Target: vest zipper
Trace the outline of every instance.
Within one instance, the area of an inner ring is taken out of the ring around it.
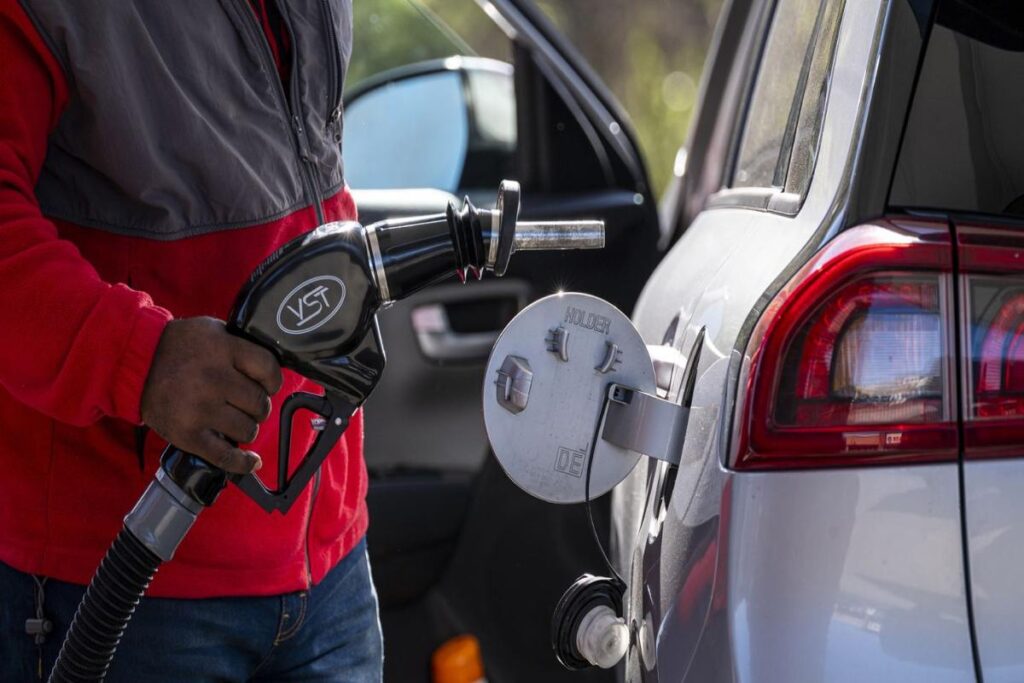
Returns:
[[[333,9],[329,0],[322,0],[321,6],[323,10],[328,36],[328,52],[329,86],[327,103],[329,108],[326,117],[326,130],[331,133],[336,144],[341,142],[342,93],[341,83],[343,70],[337,33],[335,29]]]
[[[317,469],[314,477],[314,481],[307,513],[304,544],[304,551],[307,589],[311,589],[313,584],[310,554],[310,535],[312,516],[321,481],[321,469]]]
[[[248,0],[236,0],[242,7],[242,14],[247,17],[250,30],[254,30],[260,58],[277,94],[279,102],[289,122],[293,134],[292,144],[300,163],[300,176],[306,196],[313,201],[318,225],[325,223],[322,194],[315,174],[316,162],[311,153],[306,132],[298,112],[302,112],[299,104],[297,64],[298,60],[293,53],[291,63],[291,101],[285,92],[284,85],[279,75],[270,46],[256,15]],[[297,50],[294,32],[288,17],[286,3],[278,2],[278,10],[292,39],[293,52]]]
[[[326,222],[323,206],[323,197],[316,176],[317,162],[310,149],[309,143],[305,128],[302,124],[301,118],[297,115],[292,115],[292,121],[293,127],[300,152],[300,157],[303,163],[302,167],[308,179],[309,186],[312,192],[318,225],[322,225]],[[292,85],[296,103],[298,101],[297,86]],[[294,82],[294,73],[292,81]]]
[[[293,125],[301,156],[313,194],[318,225],[322,225],[326,222],[321,189],[317,179],[318,165],[316,160],[311,151],[307,129],[303,124],[299,114],[302,110],[297,69],[298,59],[297,53],[298,47],[286,2],[276,0],[279,12],[292,40],[291,76],[289,80],[291,92],[291,106]],[[269,54],[269,45],[266,50]]]
[[[292,120],[300,153],[315,199],[315,206],[318,225],[325,224],[322,194],[316,176],[316,161],[311,152],[306,128],[302,124],[302,120],[298,113],[301,111],[299,85],[297,70],[298,59],[296,53],[298,45],[285,2],[277,1],[279,12],[292,39],[292,69],[289,81],[291,90]],[[311,590],[313,582],[310,554],[310,531],[313,513],[321,481],[321,471],[318,467],[314,477],[314,481],[306,514],[303,546],[306,574],[306,588]],[[283,95],[283,87],[279,88]],[[266,50],[269,54],[269,45]]]
[[[243,7],[242,14],[249,18],[248,27],[256,32],[256,42],[262,48],[258,50],[265,69],[274,83],[279,102],[286,115],[293,133],[292,143],[300,162],[301,177],[305,194],[313,199],[318,225],[325,224],[322,194],[315,173],[315,160],[310,151],[308,138],[300,116],[298,81],[296,66],[298,62],[295,55],[292,56],[291,91],[291,99],[290,103],[278,73],[268,41],[248,0],[237,0]],[[312,515],[321,480],[321,471],[317,469],[308,507],[306,513],[304,537],[304,553],[307,589],[312,587],[312,576],[309,546],[309,539]],[[297,49],[291,24],[288,17],[286,3],[278,1],[279,12],[292,39],[293,51]]]

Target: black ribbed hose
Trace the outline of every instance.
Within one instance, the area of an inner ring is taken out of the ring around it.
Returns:
[[[103,681],[125,629],[134,611],[162,561],[126,529],[122,529],[111,546],[96,572],[79,606],[49,679],[49,683],[77,683]]]

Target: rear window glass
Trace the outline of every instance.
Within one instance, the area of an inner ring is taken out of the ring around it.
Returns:
[[[985,15],[984,11],[966,11],[970,2],[945,2],[939,16],[939,24],[933,29],[911,108],[890,195],[890,204],[896,207],[1024,216],[1024,41],[1019,17]]]

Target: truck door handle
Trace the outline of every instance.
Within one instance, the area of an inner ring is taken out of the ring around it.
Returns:
[[[452,361],[485,360],[488,356],[500,333],[500,330],[460,333],[453,330],[444,305],[440,303],[431,303],[414,308],[411,315],[412,325],[421,351],[428,359],[436,361]]]

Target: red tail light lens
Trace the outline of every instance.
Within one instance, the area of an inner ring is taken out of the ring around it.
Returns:
[[[971,458],[1020,457],[1024,443],[1024,277],[1008,274],[1021,271],[1019,238],[1015,237],[998,244],[983,244],[998,236],[966,227],[961,234],[963,262],[973,272],[966,277],[965,297],[967,325],[965,331],[971,362],[967,364],[967,393],[965,409],[965,455]],[[984,270],[992,274],[980,274]]]
[[[863,226],[843,233],[795,276],[761,317],[748,346],[748,360],[740,387],[741,395],[734,466],[741,469],[841,466],[955,459],[958,439],[952,408],[949,321],[951,317],[951,250],[946,226]]]
[[[973,415],[978,418],[996,418],[1024,416],[1024,293],[1014,287],[993,302],[994,315],[983,316],[976,328],[977,332],[981,337],[976,360],[977,365]]]
[[[943,360],[945,353],[939,302],[939,280],[937,276],[922,277],[909,274],[884,276],[869,276],[846,285],[805,324],[788,351],[782,372],[775,416],[776,425],[811,427],[905,422],[937,422],[943,420]]]

